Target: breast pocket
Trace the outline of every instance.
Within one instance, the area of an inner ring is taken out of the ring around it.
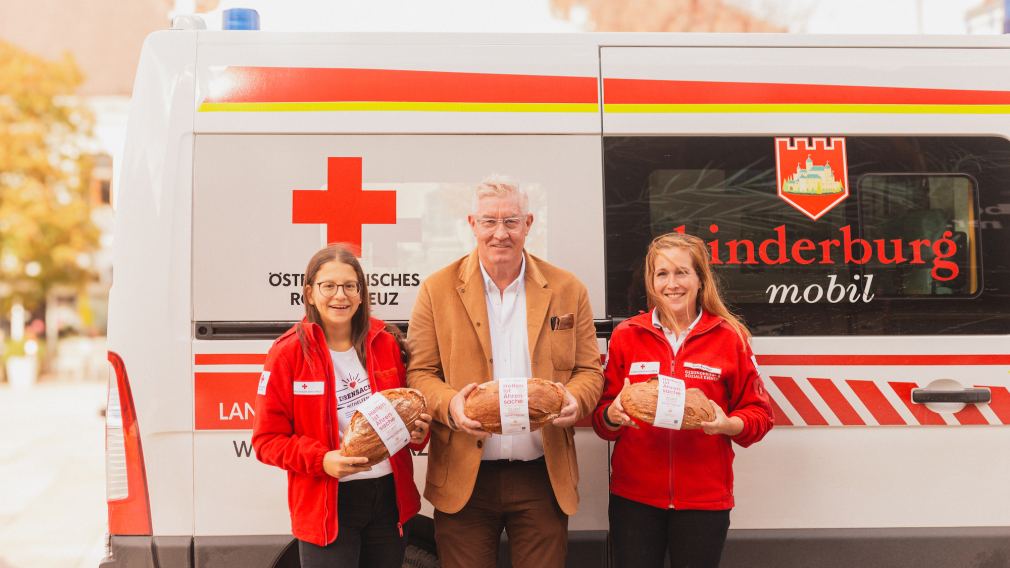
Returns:
[[[563,330],[555,330],[550,332],[551,352],[552,363],[555,369],[567,371],[573,369],[575,360],[575,335],[574,328]]]

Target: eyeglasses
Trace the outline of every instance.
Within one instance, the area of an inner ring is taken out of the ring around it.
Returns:
[[[347,282],[343,284],[339,284],[329,281],[324,281],[316,284],[321,294],[326,298],[330,298],[336,295],[338,289],[343,288],[344,294],[348,297],[357,297],[360,293],[360,287],[358,282]]]
[[[482,231],[489,232],[496,230],[498,225],[502,224],[508,232],[513,232],[517,231],[523,226],[525,218],[521,217],[495,218],[482,217],[476,220],[477,227]]]

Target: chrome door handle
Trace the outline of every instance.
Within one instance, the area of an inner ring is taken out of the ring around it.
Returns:
[[[912,402],[917,404],[934,403],[955,403],[972,404],[989,403],[991,400],[991,392],[989,388],[966,388],[958,390],[936,389],[917,388],[912,390],[911,395]]]

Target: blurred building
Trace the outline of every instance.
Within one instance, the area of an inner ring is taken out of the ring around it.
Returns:
[[[974,34],[999,34],[1004,32],[1004,21],[1006,17],[1005,4],[1007,0],[983,0],[981,3],[967,11],[965,15],[965,21],[967,29],[967,33]]]
[[[786,27],[759,18],[742,8],[721,0],[624,0],[619,2],[611,0],[550,0],[553,9],[563,17],[584,20],[588,28],[595,31],[678,32],[786,32]]]

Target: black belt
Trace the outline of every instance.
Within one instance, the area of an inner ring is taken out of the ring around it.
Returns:
[[[490,467],[500,467],[516,465],[526,465],[545,464],[545,459],[543,455],[539,457],[531,460],[512,460],[508,459],[488,460],[482,460],[480,465]]]

